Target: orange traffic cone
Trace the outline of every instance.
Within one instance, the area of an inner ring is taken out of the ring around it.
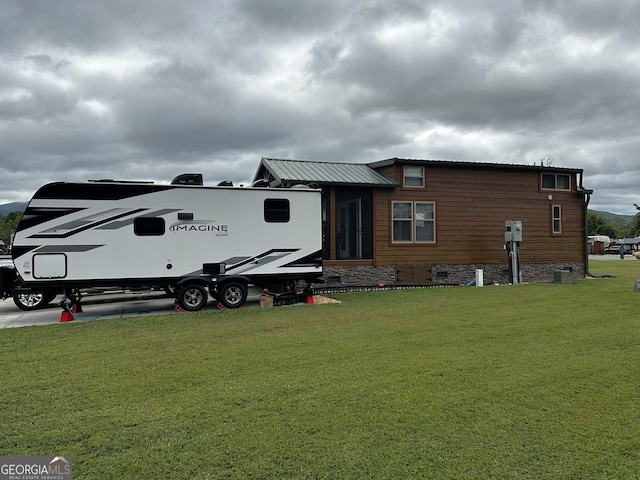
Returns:
[[[314,299],[312,294],[308,294],[307,296],[306,294],[305,304],[314,304]]]
[[[60,322],[69,322],[74,320],[74,316],[73,315],[70,311],[64,310],[61,312]]]

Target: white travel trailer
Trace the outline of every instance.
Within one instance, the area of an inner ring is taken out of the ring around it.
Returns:
[[[15,267],[14,280],[6,273],[0,292],[5,297],[18,292],[37,291],[49,296],[64,292],[73,299],[72,292],[80,289],[118,287],[161,287],[173,293],[183,310],[199,311],[208,301],[207,292],[227,308],[238,308],[246,301],[248,284],[271,288],[275,284],[285,285],[295,281],[317,282],[322,274],[321,190],[307,188],[277,189],[257,187],[234,187],[225,182],[214,187],[203,186],[201,174],[186,174],[175,178],[170,185],[106,180],[83,183],[52,183],[41,187],[30,201],[18,226],[12,248],[12,256]]]

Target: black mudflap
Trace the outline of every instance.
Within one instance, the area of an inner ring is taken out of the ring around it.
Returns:
[[[16,273],[14,268],[10,267],[0,267],[0,298],[5,298],[11,296],[16,282]]]

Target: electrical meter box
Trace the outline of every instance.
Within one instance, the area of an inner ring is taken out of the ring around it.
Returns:
[[[522,222],[518,221],[506,220],[505,223],[506,230],[505,235],[505,242],[522,242]]]

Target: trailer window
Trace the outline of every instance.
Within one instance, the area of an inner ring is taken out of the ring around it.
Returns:
[[[157,217],[139,217],[134,220],[134,231],[135,235],[140,236],[157,236],[165,234],[165,222],[163,218]]]
[[[266,222],[285,223],[290,221],[290,204],[288,199],[266,199],[264,203],[264,218]]]

